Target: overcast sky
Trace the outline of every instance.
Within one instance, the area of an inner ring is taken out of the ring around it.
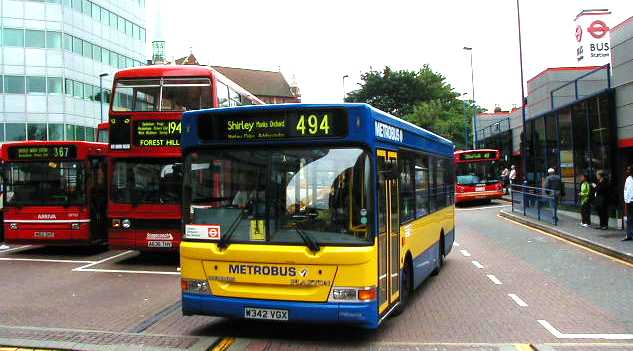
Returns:
[[[268,1],[148,0],[148,41],[153,40],[159,22],[169,58],[188,55],[190,48],[202,64],[274,70],[280,69],[289,80],[295,75],[302,93],[302,101],[310,103],[340,102],[343,95],[342,77],[347,74],[345,88],[348,92],[358,87],[360,73],[388,65],[395,69],[416,69],[425,63],[444,76],[458,92],[471,92],[469,55],[462,49],[465,45],[473,47],[475,79],[475,97],[479,104],[491,110],[498,104],[505,109],[520,103],[520,79],[518,53],[516,4],[515,0],[442,0],[438,1],[402,0],[315,0],[311,1],[283,0]],[[574,18],[583,9],[608,8],[613,12],[607,25],[612,27],[633,15],[633,0],[521,0],[525,81],[548,67],[575,66]],[[155,21],[158,5],[160,17]]]

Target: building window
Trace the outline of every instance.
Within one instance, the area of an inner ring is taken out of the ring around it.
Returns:
[[[74,126],[75,130],[75,140],[83,141],[86,140],[85,135],[85,127],[81,126]]]
[[[25,124],[23,123],[6,123],[6,141],[19,141],[24,140],[26,139],[26,135]]]
[[[75,81],[73,81],[73,96],[79,98],[83,98],[83,83]]]
[[[22,94],[26,93],[25,92],[25,76],[16,76],[4,75],[4,93]]]
[[[84,128],[86,129],[85,134],[86,132],[86,141],[94,142],[96,138],[96,129],[94,128],[88,127]]]
[[[63,140],[64,126],[63,124],[49,124],[48,127],[48,140]]]
[[[109,24],[112,28],[116,29],[117,27],[117,15],[111,12],[109,14]]]
[[[117,16],[118,23],[117,28],[119,31],[125,33],[125,19],[121,17]]]
[[[83,55],[84,57],[92,59],[92,44],[88,43],[90,42],[83,41]]]
[[[86,100],[93,100],[93,88],[92,86],[88,84],[84,84],[84,91],[83,98]]]
[[[113,67],[117,67],[118,63],[118,54],[117,54],[114,52],[110,51],[110,60],[109,64]]]
[[[102,51],[101,47],[94,45],[92,49],[94,50],[92,52],[93,56],[93,60],[100,62],[102,53],[100,52]]]
[[[46,47],[49,48],[61,48],[62,43],[61,42],[61,33],[57,32],[49,31],[50,32],[46,32]]]
[[[24,47],[24,30],[20,29],[4,28],[3,33],[3,45],[6,46],[20,47]]]
[[[92,18],[99,22],[100,19],[100,10],[101,10],[99,6],[93,3],[92,6]]]
[[[47,133],[46,124],[42,123],[29,123],[27,127],[28,135],[28,140],[36,140],[43,141],[47,140]]]
[[[65,94],[69,96],[73,96],[73,81],[69,79],[65,79]]]
[[[69,124],[65,125],[66,133],[66,140],[72,141],[75,140],[75,130],[73,125],[67,125]]]
[[[29,76],[27,77],[26,78],[26,82],[27,92],[30,93],[46,93],[46,81],[45,77],[39,77]]]
[[[102,48],[101,53],[101,62],[104,64],[110,65],[109,64],[110,51],[104,48]]]
[[[0,141],[3,142],[5,141],[5,132],[4,134],[5,129],[5,125],[1,123],[0,124]]]
[[[70,51],[72,52],[73,39],[71,35],[67,34],[64,34],[63,39],[63,44],[64,50]]]
[[[44,48],[46,47],[45,40],[45,36],[46,36],[44,31],[36,30],[26,30],[25,41],[25,45],[26,47],[35,48]]]
[[[82,55],[83,49],[82,40],[78,38],[74,37],[73,38],[73,52],[79,55]]]
[[[0,75],[0,94],[4,93],[4,88],[3,77],[4,76]]]

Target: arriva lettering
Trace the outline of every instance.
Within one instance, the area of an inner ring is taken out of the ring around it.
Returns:
[[[264,275],[267,276],[284,276],[293,277],[297,275],[296,267],[267,266],[263,265],[237,264],[229,264],[229,273],[232,274]]]
[[[52,220],[57,218],[55,214],[38,214],[38,215],[37,219],[42,220]]]
[[[401,129],[379,122],[375,120],[375,133],[376,137],[388,139],[399,142],[403,142],[403,132]]]

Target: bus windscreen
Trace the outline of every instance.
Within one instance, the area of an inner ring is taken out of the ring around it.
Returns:
[[[85,202],[84,175],[84,169],[81,162],[35,161],[37,162],[11,162],[5,165],[6,206],[39,205],[81,205]]]
[[[456,178],[458,186],[459,185],[493,184],[499,182],[499,161],[487,161],[483,162],[478,162],[456,163]]]

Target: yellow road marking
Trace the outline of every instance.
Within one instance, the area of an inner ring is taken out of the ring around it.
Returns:
[[[592,249],[576,243],[567,239],[548,233],[540,229],[532,227],[516,221],[512,219],[504,217],[498,214],[497,217],[503,219],[512,223],[516,225],[521,226],[529,230],[534,231],[558,240],[572,245],[573,246],[598,255],[627,266],[633,268],[633,264],[615,257],[610,256]]]
[[[535,350],[532,346],[531,344],[515,344],[514,347],[519,351],[533,351]]]
[[[226,337],[221,340],[213,347],[212,351],[223,351],[227,350],[233,345],[235,341],[235,337]]]

